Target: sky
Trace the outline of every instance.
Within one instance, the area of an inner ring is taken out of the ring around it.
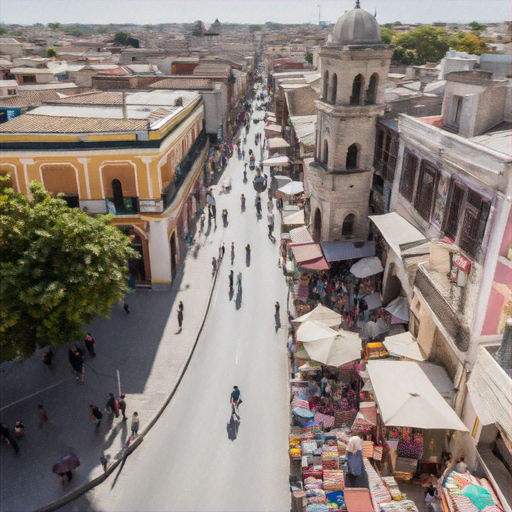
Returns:
[[[317,23],[320,6],[322,20],[335,22],[345,11],[356,5],[353,0],[0,0],[0,22],[5,23],[32,24],[49,22],[106,24],[111,23],[128,23],[147,24],[192,22],[201,18],[207,25],[217,18],[222,22],[263,23],[270,21],[281,23]],[[381,24],[399,21],[403,23],[428,23],[440,21],[466,23],[475,20],[481,22],[498,22],[512,19],[510,0],[361,0],[361,7],[372,13],[377,12],[377,19]]]

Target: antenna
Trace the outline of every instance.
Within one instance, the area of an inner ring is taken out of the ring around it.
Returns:
[[[321,22],[321,4],[316,5],[318,6],[319,13],[318,16],[318,23],[320,26]]]

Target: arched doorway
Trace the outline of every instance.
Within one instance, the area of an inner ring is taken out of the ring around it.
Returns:
[[[324,140],[323,159],[322,158],[323,163],[327,166],[328,165],[329,149],[327,140]]]
[[[113,194],[113,201],[117,212],[121,212],[125,210],[124,199],[121,181],[115,178],[111,183],[112,190]]]
[[[353,144],[348,148],[347,152],[346,163],[346,168],[347,170],[352,169],[357,169],[358,167],[358,163],[359,149],[357,145]]]
[[[173,233],[170,240],[171,260],[171,274],[172,278],[174,278],[176,274],[177,268],[177,249],[176,234],[174,231]]]
[[[375,104],[377,95],[378,79],[379,78],[377,73],[373,73],[375,74],[372,74],[366,94],[366,103],[369,104]]]
[[[342,237],[351,237],[353,236],[354,228],[355,216],[354,214],[350,214],[345,217],[345,218],[343,222],[342,229]]]
[[[315,211],[313,225],[313,239],[316,243],[320,242],[321,238],[322,222],[322,218],[321,211],[317,208]]]
[[[134,259],[129,261],[129,266],[130,274],[134,277],[136,281],[146,281],[146,276],[144,262],[144,255],[143,244],[142,240],[140,236],[135,234],[130,237],[132,241],[131,246],[141,257],[138,259]]]
[[[354,79],[352,89],[352,94],[350,100],[350,104],[355,106],[361,104],[361,94],[363,89],[363,85],[364,79],[362,74],[358,74]]]
[[[323,91],[323,100],[326,101],[328,100],[328,94],[329,76],[329,72],[327,71],[326,70],[324,74]]]

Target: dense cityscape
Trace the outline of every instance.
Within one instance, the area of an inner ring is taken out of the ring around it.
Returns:
[[[497,512],[512,511],[512,22],[379,23],[391,17],[358,0],[331,22],[323,21],[321,4],[316,19],[304,24],[209,22],[144,24],[12,23],[3,18],[0,29],[1,406],[1,511],[87,511]]]

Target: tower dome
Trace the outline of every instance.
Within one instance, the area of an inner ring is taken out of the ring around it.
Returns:
[[[380,28],[375,16],[360,8],[360,1],[357,0],[355,8],[345,13],[338,21],[335,26],[333,33],[333,42],[343,44],[376,44],[381,43],[381,33]]]

